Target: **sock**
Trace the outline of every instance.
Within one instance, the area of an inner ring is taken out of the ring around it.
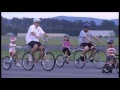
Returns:
[[[93,57],[89,58],[92,59],[93,59]]]
[[[10,57],[10,60],[12,60],[12,57]]]

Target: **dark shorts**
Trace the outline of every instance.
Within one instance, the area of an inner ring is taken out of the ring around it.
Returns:
[[[80,46],[81,47],[85,48],[83,47],[88,46],[90,48],[95,45],[91,44],[92,43],[81,43]]]
[[[112,60],[115,62],[116,62],[116,58],[115,57],[111,55],[112,56],[108,56],[106,57],[108,62]]]
[[[63,48],[63,52],[64,54],[67,50],[68,54],[69,57],[71,55],[71,53],[68,48]]]
[[[34,45],[37,44],[38,46],[38,47],[42,45],[40,42],[32,41],[29,43],[28,44],[32,49]]]

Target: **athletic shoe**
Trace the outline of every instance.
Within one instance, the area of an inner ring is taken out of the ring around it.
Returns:
[[[81,61],[85,61],[84,58],[84,56],[80,56]]]
[[[15,65],[18,67],[22,66],[18,63]]]

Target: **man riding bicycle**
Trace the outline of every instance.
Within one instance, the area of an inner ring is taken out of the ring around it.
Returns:
[[[85,60],[85,56],[87,52],[90,52],[88,51],[92,49],[92,55],[90,61],[93,61],[93,57],[95,53],[95,50],[93,48],[95,47],[92,43],[91,39],[93,38],[97,40],[98,42],[99,43],[100,43],[99,39],[95,36],[93,35],[89,29],[89,24],[87,23],[83,25],[83,31],[82,29],[79,35],[79,41],[80,47],[83,47],[83,52],[81,56],[80,57],[83,62]]]
[[[40,23],[40,19],[39,18],[35,18],[33,21],[34,24],[29,27],[26,37],[26,41],[27,45],[29,45],[32,49],[30,54],[33,55],[35,60],[36,60],[35,53],[39,48],[40,52],[41,54],[41,50],[42,51],[44,47],[42,45],[39,41],[40,36],[42,36],[42,35],[46,37],[48,37],[48,36],[39,25]],[[29,56],[29,61],[32,61],[31,56]]]

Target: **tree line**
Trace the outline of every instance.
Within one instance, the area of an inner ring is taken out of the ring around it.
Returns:
[[[114,30],[117,36],[120,34],[118,34],[119,28],[119,27],[120,26],[116,25],[115,24],[113,21],[105,20],[102,21],[101,25],[96,25],[96,23],[92,20],[89,22],[88,21],[84,22],[82,20],[78,20],[74,21],[75,22],[64,20],[52,19],[48,18],[50,19],[42,19],[41,17],[41,21],[40,25],[46,33],[66,33],[72,36],[78,36],[80,31],[81,31],[84,23],[88,23],[90,24],[90,29],[93,30]],[[6,35],[8,33],[12,33],[16,35],[19,33],[27,33],[29,26],[33,24],[33,18],[23,18],[21,19],[17,18],[9,19],[3,18],[1,15],[1,25],[2,35]]]

